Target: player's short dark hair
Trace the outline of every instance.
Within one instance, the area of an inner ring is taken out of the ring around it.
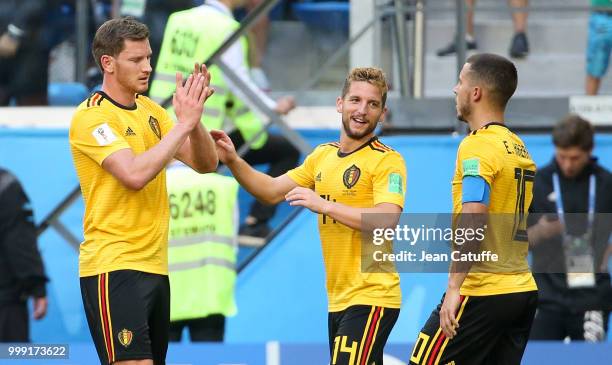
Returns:
[[[553,130],[553,142],[556,147],[561,148],[565,148],[578,147],[584,151],[592,151],[594,144],[594,129],[591,123],[577,115],[573,114],[568,114],[556,124]]]
[[[382,105],[384,108],[386,101],[388,89],[388,85],[386,77],[384,73],[381,69],[372,67],[365,67],[363,68],[355,68],[350,71],[345,80],[342,91],[342,98],[344,98],[348,92],[351,84],[354,81],[364,81],[369,83],[379,88],[382,94]]]
[[[466,62],[470,64],[470,76],[471,80],[477,83],[481,83],[489,90],[491,101],[503,110],[516,90],[518,81],[517,70],[514,64],[506,58],[498,55],[487,53],[480,54],[476,54],[468,58]]]
[[[101,58],[104,55],[115,57],[123,50],[126,39],[136,41],[147,39],[149,36],[149,30],[146,25],[138,21],[133,17],[122,17],[109,20],[100,26],[94,37],[92,47],[92,53],[96,63],[102,71]]]

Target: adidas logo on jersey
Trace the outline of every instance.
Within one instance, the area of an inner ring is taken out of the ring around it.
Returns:
[[[317,182],[321,182],[321,172],[320,172],[316,175],[315,180]]]
[[[125,133],[125,136],[136,136],[135,132],[130,128],[132,127],[128,127]]]

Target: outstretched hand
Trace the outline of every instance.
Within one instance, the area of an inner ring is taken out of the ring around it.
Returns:
[[[328,201],[322,198],[314,191],[310,189],[302,187],[296,187],[288,192],[285,196],[286,201],[292,206],[303,206],[316,213],[325,213],[327,207]]]
[[[179,123],[184,125],[190,130],[194,128],[199,122],[204,109],[204,102],[214,93],[214,89],[210,87],[210,80],[211,76],[204,63],[200,66],[197,62],[194,67],[194,71],[189,76],[183,86],[183,77],[181,73],[177,71],[176,78],[176,90],[173,96],[173,107]]]
[[[235,147],[233,143],[229,137],[224,131],[220,130],[211,130],[210,133],[212,137],[215,142],[218,157],[223,164],[228,165],[237,160],[238,156]]]

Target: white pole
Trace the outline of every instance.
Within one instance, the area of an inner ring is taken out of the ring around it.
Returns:
[[[281,365],[280,349],[280,345],[278,341],[270,341],[266,343],[266,365]]]
[[[376,33],[377,24],[369,30],[358,40],[350,47],[350,65],[351,69],[355,67],[374,66],[379,66],[380,62],[377,55],[380,53],[380,42],[376,42],[377,32]],[[350,1],[350,38],[359,32],[366,25],[372,20],[376,13],[376,7],[375,0]]]

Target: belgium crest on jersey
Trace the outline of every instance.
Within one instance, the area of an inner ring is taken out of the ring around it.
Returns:
[[[133,333],[130,331],[124,328],[118,334],[118,339],[121,344],[125,347],[127,347],[131,344],[133,337]]]
[[[345,171],[343,175],[343,182],[345,186],[349,189],[350,189],[355,186],[359,179],[361,172],[359,168],[354,164],[347,169]]]
[[[149,124],[151,128],[157,137],[161,140],[161,131],[159,123],[157,119],[152,116],[150,116],[149,120]]]

